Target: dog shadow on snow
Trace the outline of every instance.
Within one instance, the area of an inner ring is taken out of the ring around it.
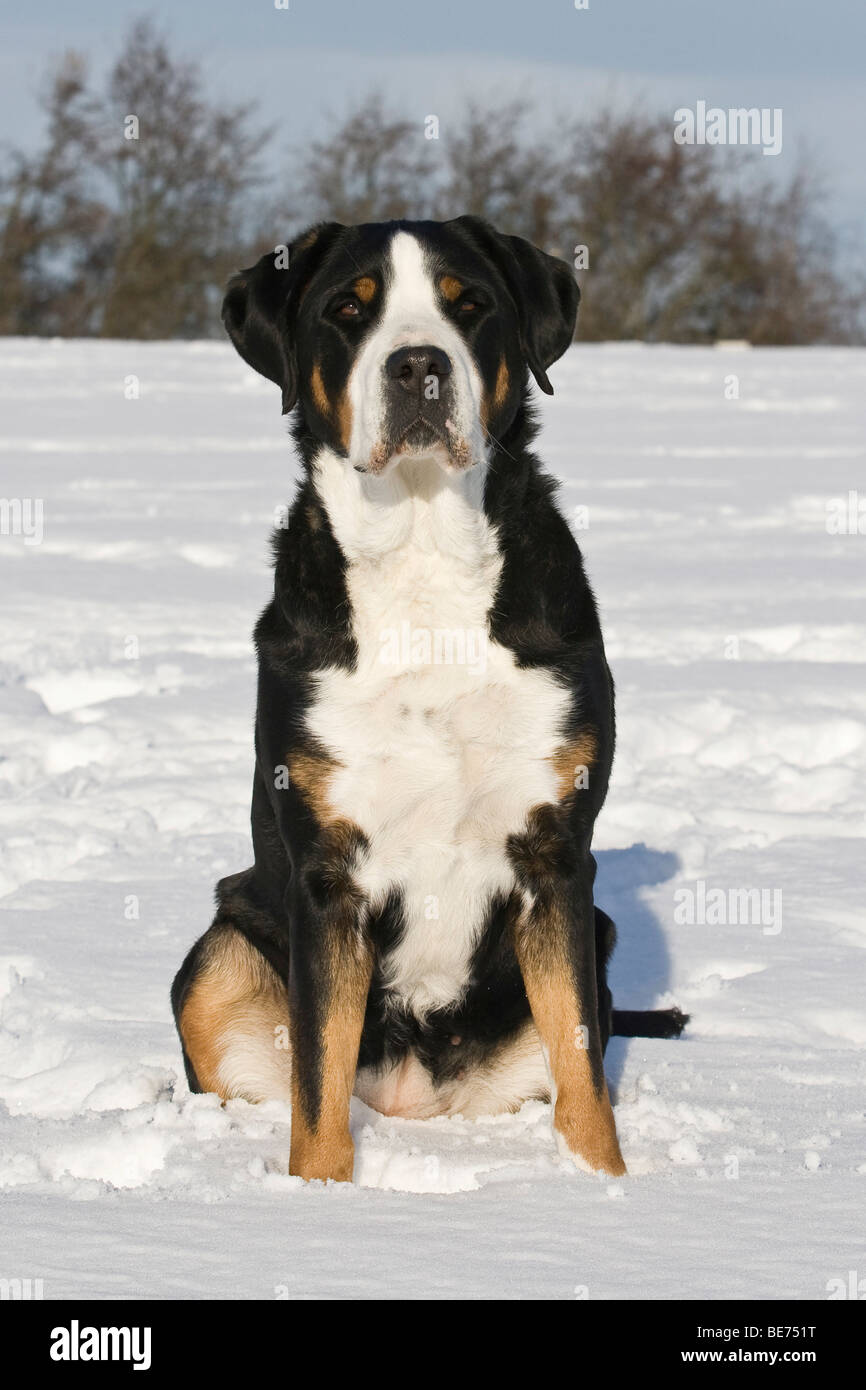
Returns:
[[[646,900],[644,891],[672,880],[679,870],[680,862],[675,852],[654,850],[641,843],[624,849],[594,851],[597,867],[594,894],[595,903],[613,918],[617,929],[617,943],[608,970],[608,983],[613,993],[614,1009],[647,1010],[668,1002],[661,998],[671,989],[671,961],[669,947],[669,930]],[[605,1071],[610,1085],[614,1090],[620,1081],[629,1047],[671,1048],[677,1046],[677,1040],[649,1041],[644,1039],[611,1038],[605,1056]]]

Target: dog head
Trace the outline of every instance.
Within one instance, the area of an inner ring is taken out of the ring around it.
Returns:
[[[519,409],[529,370],[543,391],[553,392],[545,371],[571,343],[579,295],[570,267],[518,237],[502,235],[480,218],[465,216],[446,222],[394,222],[347,227],[323,223],[231,279],[223,306],[223,321],[238,351],[251,366],[281,387],[285,414],[300,400],[308,431],[361,472],[381,474],[405,456],[430,456],[448,471],[463,471],[487,457],[491,441],[504,435]]]

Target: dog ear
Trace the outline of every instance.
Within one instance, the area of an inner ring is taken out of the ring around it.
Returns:
[[[222,320],[231,339],[242,358],[259,373],[278,384],[282,390],[282,413],[287,414],[297,402],[298,388],[294,328],[298,307],[306,286],[342,227],[339,223],[322,223],[311,228],[291,243],[263,256],[254,266],[240,272],[230,280],[222,306]]]
[[[521,237],[501,234],[490,224],[479,217],[467,215],[454,220],[464,227],[495,264],[504,278],[517,310],[523,352],[528,365],[541,390],[548,394],[554,394],[545,370],[564,353],[573,339],[580,292],[571,269],[565,262],[542,251]]]

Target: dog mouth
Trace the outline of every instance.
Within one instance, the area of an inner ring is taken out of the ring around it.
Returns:
[[[436,444],[444,446],[446,450],[450,449],[450,443],[445,428],[426,418],[423,414],[419,414],[401,433],[395,444],[393,452],[397,454],[410,452],[417,453]]]
[[[448,418],[441,425],[420,413],[389,442],[382,442],[374,448],[366,465],[354,465],[356,471],[380,476],[391,465],[396,465],[401,458],[420,458],[431,453],[437,455],[447,471],[463,472],[471,468],[476,461],[468,442]]]

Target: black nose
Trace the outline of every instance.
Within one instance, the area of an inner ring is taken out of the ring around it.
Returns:
[[[451,374],[452,364],[447,354],[439,348],[427,345],[400,348],[391,353],[386,362],[386,372],[389,378],[408,392],[421,395],[430,377],[442,381]]]

